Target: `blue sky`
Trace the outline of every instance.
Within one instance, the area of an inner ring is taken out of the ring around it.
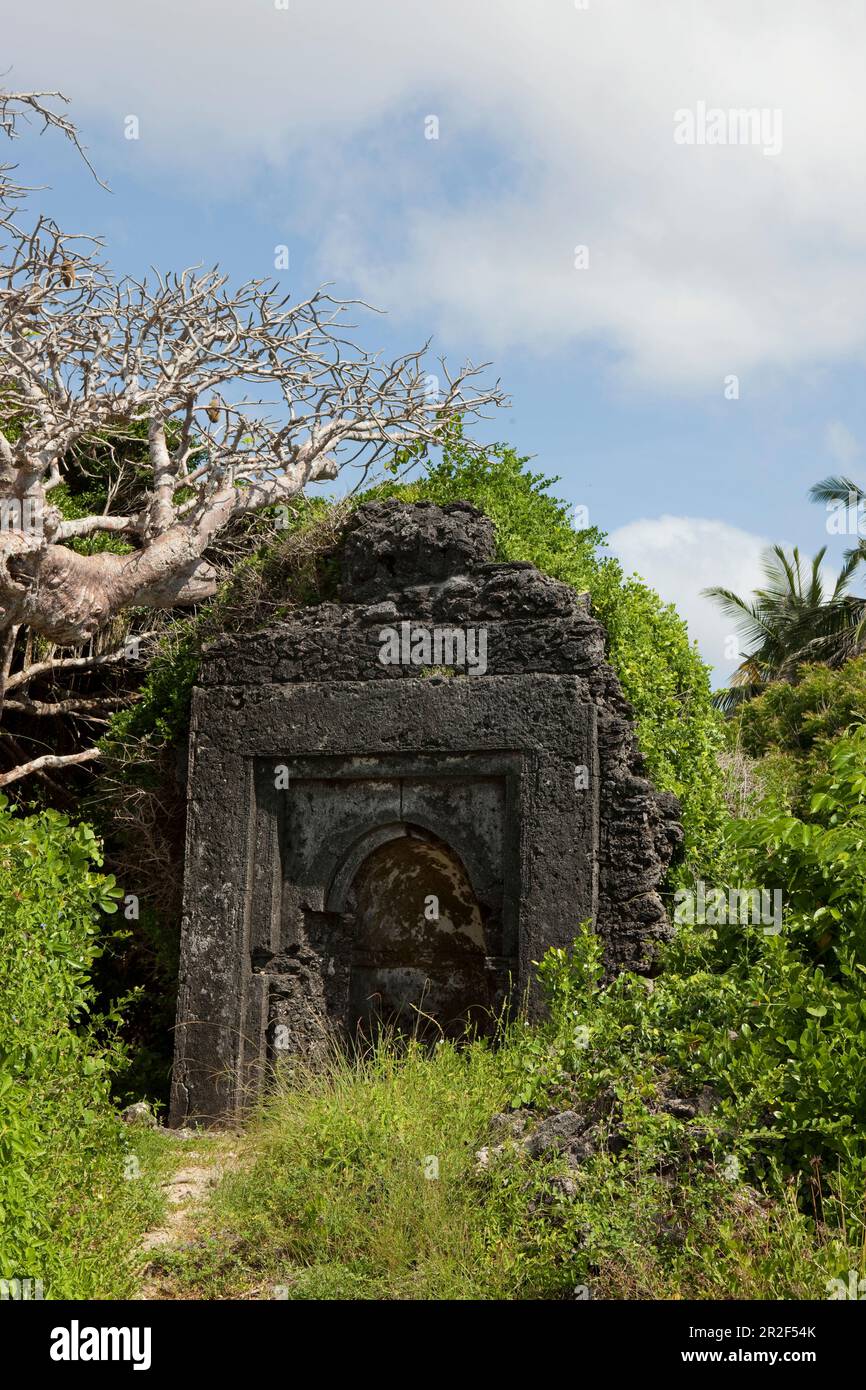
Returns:
[[[40,199],[68,229],[102,233],[115,270],[132,273],[218,262],[237,279],[272,274],[275,245],[291,249],[286,285],[301,297],[324,279],[389,311],[363,322],[364,344],[394,354],[428,338],[451,360],[491,360],[513,403],[481,429],[531,455],[611,538],[612,548],[679,607],[720,679],[735,664],[723,654],[728,627],[698,595],[703,584],[722,583],[746,593],[758,582],[760,549],[769,539],[799,545],[809,556],[828,539],[834,562],[847,542],[826,536],[823,510],[807,501],[808,485],[830,471],[866,476],[863,363],[866,335],[864,164],[866,129],[861,63],[866,31],[862,6],[839,0],[829,9],[803,3],[605,0],[573,0],[369,3],[345,0],[220,0],[139,6],[91,0],[83,14],[51,0],[27,9],[1,0],[5,86],[59,88],[68,95],[94,162],[113,190],[105,194],[54,136],[20,141],[17,156],[30,181],[52,185]],[[767,154],[757,141],[697,146],[674,142],[675,111],[753,108],[779,114],[782,149]],[[140,139],[124,139],[124,120],[135,114]],[[725,399],[725,380],[738,376],[739,398]],[[588,247],[589,265],[575,268],[577,245]]]

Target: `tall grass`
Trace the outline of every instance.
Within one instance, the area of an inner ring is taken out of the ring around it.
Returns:
[[[201,1277],[213,1293],[236,1291],[238,1279],[267,1296],[270,1288],[286,1289],[290,1297],[367,1297],[455,1299],[509,1295],[504,1282],[489,1287],[487,1233],[479,1219],[472,1177],[477,1146],[493,1111],[507,1103],[507,1085],[499,1055],[483,1041],[460,1049],[446,1041],[427,1051],[415,1040],[404,1044],[386,1036],[355,1060],[335,1051],[324,1068],[315,1072],[297,1065],[284,1075],[247,1134],[247,1164],[226,1178],[214,1202],[212,1240],[196,1253]],[[225,1231],[233,1232],[226,1261]]]
[[[225,1298],[443,1300],[560,1298],[823,1298],[828,1277],[856,1257],[800,1213],[794,1194],[773,1201],[721,1177],[710,1162],[688,1161],[673,1175],[653,1162],[652,1144],[635,1119],[629,1148],[618,1155],[602,1151],[574,1173],[561,1158],[531,1159],[514,1143],[481,1166],[475,1154],[488,1139],[491,1116],[508,1107],[529,1034],[516,1028],[495,1047],[481,1040],[461,1046],[445,1041],[431,1049],[385,1037],[360,1059],[334,1053],[324,1069],[287,1071],[242,1138],[242,1161],[221,1183],[200,1222],[200,1239],[181,1253],[160,1257],[182,1297]]]

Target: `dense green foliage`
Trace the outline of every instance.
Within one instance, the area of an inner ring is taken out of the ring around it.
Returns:
[[[826,773],[817,779],[807,812],[797,817],[774,809],[735,824],[733,833],[741,858],[744,881],[781,890],[785,910],[782,931],[757,938],[751,961],[740,1009],[739,1036],[731,1047],[722,1039],[716,1060],[732,1092],[750,1105],[757,1121],[766,1105],[769,1117],[763,1126],[788,1167],[818,1163],[845,1174],[854,1191],[862,1192],[866,1173],[866,816],[866,730],[862,727],[832,744]]]
[[[835,738],[862,725],[866,719],[866,657],[852,660],[836,670],[814,663],[800,668],[798,682],[775,682],[761,695],[743,705],[727,726],[728,744],[737,757],[752,761],[748,771],[754,786],[752,810],[759,801],[799,813],[807,811],[815,783],[826,771]]]
[[[115,911],[118,891],[111,877],[100,873],[101,853],[91,829],[50,811],[22,818],[0,797],[0,1277],[40,1280],[46,1297],[85,1296],[129,1289],[124,1263],[129,1251],[130,1232],[154,1204],[154,1192],[147,1182],[131,1181],[129,1141],[110,1100],[111,1079],[124,1060],[114,1035],[119,1016],[93,1017],[92,967],[102,948],[99,941],[99,914]]]
[[[745,705],[732,725],[732,731],[748,755],[758,758],[773,750],[783,750],[802,755],[808,754],[838,734],[866,721],[866,656],[850,661],[837,671],[816,663],[802,667],[798,683],[779,682],[772,685],[760,696]]]

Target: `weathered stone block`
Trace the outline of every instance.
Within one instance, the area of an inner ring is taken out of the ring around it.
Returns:
[[[347,527],[342,556],[344,602],[302,610],[269,631],[224,639],[207,652],[193,701],[184,917],[171,1122],[234,1120],[283,1058],[310,1059],[381,1020],[454,1035],[467,1019],[482,1029],[509,1000],[539,1010],[532,965],[550,945],[569,946],[581,922],[589,918],[604,941],[607,970],[652,970],[657,943],[670,934],[657,887],[681,836],[675,798],[659,796],[645,779],[626,701],[604,656],[605,638],[586,597],[524,565],[495,564],[492,524],[466,502],[444,507],[389,502],[361,507]],[[444,671],[412,659],[416,651],[448,651],[455,663]],[[437,648],[444,624],[451,638]]]

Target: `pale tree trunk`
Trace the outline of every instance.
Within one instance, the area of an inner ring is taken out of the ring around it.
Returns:
[[[206,558],[232,521],[294,499],[311,483],[335,478],[348,466],[358,487],[382,459],[411,461],[464,419],[506,402],[497,385],[482,389],[475,380],[484,369],[468,364],[453,376],[442,361],[436,374],[423,368],[424,348],[389,361],[355,344],[350,316],[365,305],[336,299],[324,290],[293,303],[275,280],[252,280],[232,291],[219,269],[117,281],[99,258],[101,242],[64,231],[44,216],[23,230],[13,214],[29,190],[10,181],[10,166],[0,162],[0,322],[0,704],[16,688],[15,708],[38,715],[71,705],[67,696],[35,701],[27,693],[37,662],[15,667],[15,633],[21,629],[62,647],[80,647],[130,607],[165,609],[201,602],[214,594],[219,575]],[[122,466],[108,480],[104,513],[68,520],[51,500],[53,490],[66,481],[75,452],[94,440],[141,443],[142,427],[147,433],[148,471],[134,470],[135,514],[120,514],[113,502],[121,489]],[[34,114],[81,151],[75,127],[45,100],[56,93],[0,93],[0,135],[16,138],[18,122]],[[0,775],[0,783],[98,757],[95,747],[72,755],[40,754],[21,769]],[[93,536],[120,537],[128,552],[78,553],[69,543]],[[51,670],[71,670],[77,656],[58,657]]]

